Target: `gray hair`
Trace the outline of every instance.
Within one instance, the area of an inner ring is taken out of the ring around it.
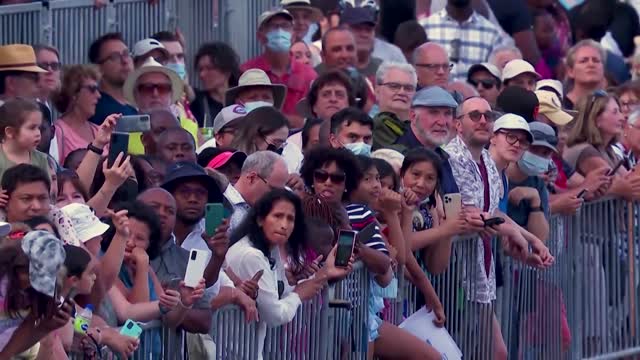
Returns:
[[[243,174],[250,172],[256,172],[261,178],[265,179],[269,178],[274,168],[275,162],[282,162],[286,169],[286,164],[283,157],[274,152],[270,151],[257,151],[247,157],[242,167],[241,172]]]
[[[523,55],[519,48],[515,46],[511,45],[502,45],[504,46],[499,46],[493,49],[488,58],[488,62],[499,68],[500,68],[499,64],[496,63],[496,58],[498,53],[508,51],[514,53],[521,59],[523,59]]]
[[[417,84],[417,76],[415,68],[410,64],[406,63],[402,63],[390,61],[384,61],[379,67],[376,73],[376,82],[378,86],[383,83],[385,77],[390,70],[396,70],[404,72],[410,76],[413,85],[416,86]]]
[[[636,125],[640,119],[640,109],[638,109],[629,114],[627,123],[631,126],[636,126]]]
[[[450,57],[449,56],[448,52],[445,47],[437,43],[433,42],[426,42],[415,49],[412,56],[412,62],[414,65],[417,61],[417,58],[422,50],[428,50],[428,48],[432,47],[436,47],[442,49],[445,53],[448,59]]]
[[[600,53],[601,61],[604,67],[606,64],[606,52],[604,48],[597,42],[591,39],[585,39],[580,41],[573,46],[567,51],[566,58],[566,63],[568,68],[573,68],[575,64],[575,57],[578,50],[584,47],[591,47],[595,49]]]

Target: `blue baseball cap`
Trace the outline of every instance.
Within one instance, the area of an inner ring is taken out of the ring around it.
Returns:
[[[432,86],[420,90],[416,93],[413,99],[412,103],[412,107],[442,107],[457,108],[458,104],[450,93],[438,86]]]

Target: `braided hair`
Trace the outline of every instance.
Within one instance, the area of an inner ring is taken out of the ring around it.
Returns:
[[[330,226],[336,237],[340,229],[351,229],[350,222],[346,213],[346,210],[340,205],[340,209],[338,209],[318,195],[307,195],[302,200],[302,204],[303,212],[307,218],[315,218],[324,222]],[[334,239],[334,243],[338,240]]]

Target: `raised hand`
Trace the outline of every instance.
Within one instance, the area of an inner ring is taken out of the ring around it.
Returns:
[[[198,285],[194,288],[189,287],[185,285],[184,281],[181,281],[179,289],[180,297],[182,305],[188,308],[192,307],[197,301],[203,297],[205,290],[205,280],[203,277],[198,283]]]

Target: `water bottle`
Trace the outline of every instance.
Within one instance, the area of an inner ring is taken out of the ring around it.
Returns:
[[[78,314],[76,314],[74,321],[74,328],[75,332],[82,334],[86,334],[91,322],[93,313],[93,305],[89,304]]]

